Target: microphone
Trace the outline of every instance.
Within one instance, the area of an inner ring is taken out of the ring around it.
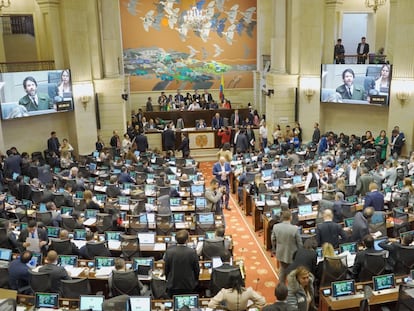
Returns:
[[[256,281],[255,291],[257,291],[259,282],[260,280],[260,278],[257,278]]]

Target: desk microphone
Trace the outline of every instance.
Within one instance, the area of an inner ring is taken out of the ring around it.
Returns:
[[[256,280],[256,284],[255,291],[257,291],[259,282],[260,282],[260,278],[257,278]]]

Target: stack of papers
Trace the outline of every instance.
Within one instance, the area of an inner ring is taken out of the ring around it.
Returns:
[[[84,270],[84,268],[82,267],[78,267],[66,266],[64,267],[67,272],[68,272],[71,277],[78,277]]]
[[[114,268],[114,267],[110,266],[112,267],[103,267],[97,270],[96,271],[95,276],[98,277],[102,277],[109,276],[112,272]]]

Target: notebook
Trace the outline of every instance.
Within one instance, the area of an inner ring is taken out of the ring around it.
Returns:
[[[195,294],[188,294],[186,295],[177,295],[173,296],[174,306],[174,311],[178,311],[186,307],[190,309],[191,310],[195,309],[197,310],[198,309],[198,305],[199,295]]]
[[[62,215],[66,214],[68,215],[72,215],[73,211],[73,208],[72,207],[62,206],[60,209]]]
[[[170,207],[174,207],[181,206],[181,198],[179,198],[173,197],[175,198],[170,198]]]
[[[35,309],[40,311],[44,310],[57,309],[59,306],[59,294],[55,293],[35,293]]]
[[[105,239],[108,243],[108,248],[111,249],[116,249],[120,248],[121,244],[120,237],[121,232],[119,231],[105,231]]]
[[[12,249],[0,248],[0,267],[3,268],[7,268],[12,258]]]
[[[96,311],[102,311],[102,306],[105,297],[100,295],[81,295],[80,297],[80,301],[79,308],[81,311],[85,310]]]
[[[195,200],[195,205],[196,209],[205,209],[207,206],[207,201],[205,197],[196,197]]]
[[[86,240],[86,229],[74,229],[74,240]]]
[[[398,288],[396,288],[395,283],[395,279],[394,274],[384,274],[386,275],[373,276],[373,290],[375,295],[375,291],[378,294],[383,294],[395,292],[398,292]]]
[[[151,297],[131,296],[129,299],[129,311],[151,311]]]

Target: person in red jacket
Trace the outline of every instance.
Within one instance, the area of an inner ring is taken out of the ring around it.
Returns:
[[[223,127],[218,131],[217,135],[221,138],[221,147],[226,143],[230,143],[231,137],[231,127]]]

